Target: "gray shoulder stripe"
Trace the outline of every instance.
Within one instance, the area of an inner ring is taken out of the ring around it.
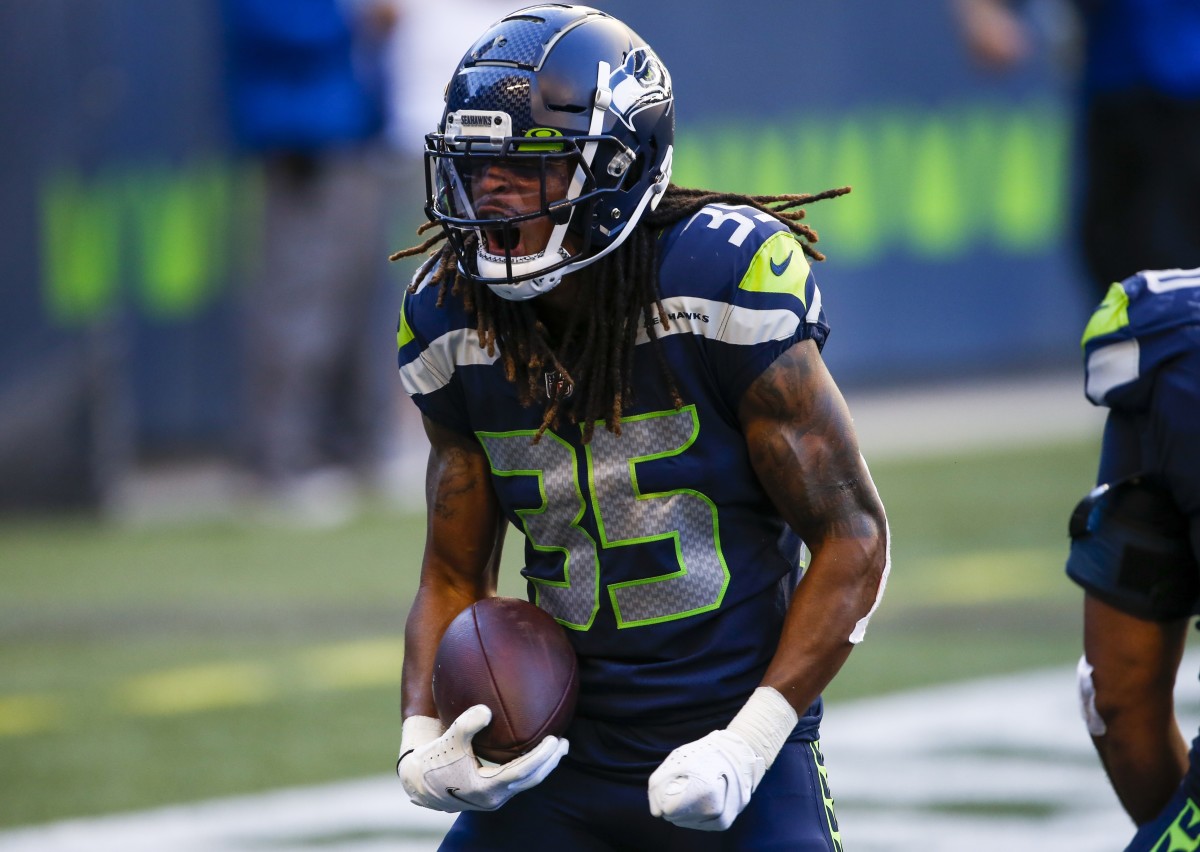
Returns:
[[[1111,344],[1095,350],[1087,358],[1086,369],[1085,393],[1089,400],[1097,405],[1106,405],[1104,400],[1106,395],[1115,388],[1134,381],[1139,377],[1140,347],[1136,338]]]
[[[662,337],[682,333],[688,333],[736,345],[751,345],[792,337],[800,323],[800,319],[794,312],[784,309],[754,309],[736,306],[721,302],[690,297],[675,297],[662,301],[669,318],[669,329],[663,329],[655,318],[658,335]],[[647,343],[650,338],[642,328],[638,333],[637,344]]]
[[[805,317],[805,321],[810,324],[818,321],[820,317],[822,306],[821,294],[819,288],[814,286],[811,305]]]
[[[426,394],[436,391],[449,383],[457,365],[491,365],[498,357],[490,354],[480,346],[477,330],[473,329],[458,329],[447,333],[435,339],[417,358],[400,368],[402,386],[409,395]]]

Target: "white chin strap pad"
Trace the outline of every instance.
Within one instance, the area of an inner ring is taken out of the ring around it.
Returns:
[[[488,286],[495,294],[508,301],[524,301],[535,297],[551,290],[561,282],[562,277],[560,271],[543,276],[511,283],[489,281]]]
[[[515,281],[508,280],[506,263],[485,259],[482,255],[477,255],[477,266],[480,276],[494,293],[504,299],[511,301],[524,301],[549,291],[560,283],[566,270],[558,269],[541,276]],[[569,256],[565,249],[559,248],[557,253],[561,259],[566,260]],[[519,260],[514,257],[514,272]]]
[[[1094,670],[1085,656],[1081,656],[1077,666],[1077,678],[1082,717],[1086,724],[1088,732],[1092,737],[1104,736],[1107,731],[1106,723],[1097,711],[1095,687],[1092,677]]]

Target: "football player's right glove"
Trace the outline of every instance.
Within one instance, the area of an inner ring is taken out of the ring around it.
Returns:
[[[446,730],[436,718],[412,715],[404,721],[397,773],[410,800],[420,806],[446,812],[473,810],[495,811],[517,793],[537,785],[553,770],[568,749],[568,740],[548,735],[532,751],[501,765],[482,765],[475,755],[471,743],[472,737],[491,722],[491,710],[484,705],[475,705],[462,713]]]
[[[675,749],[650,776],[648,792],[651,813],[681,827],[711,831],[727,830],[749,802],[750,798],[795,726],[798,718],[797,713],[778,691],[769,687],[759,687],[727,727]]]

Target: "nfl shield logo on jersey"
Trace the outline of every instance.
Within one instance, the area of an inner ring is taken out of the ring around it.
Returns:
[[[573,385],[561,372],[555,371],[547,371],[544,375],[544,381],[546,393],[548,399],[564,399],[570,397],[573,392]]]

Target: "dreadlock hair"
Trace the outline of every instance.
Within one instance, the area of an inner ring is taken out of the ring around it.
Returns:
[[[596,262],[572,308],[563,337],[555,342],[528,301],[508,301],[494,294],[486,285],[459,273],[456,253],[449,244],[434,248],[446,238],[443,231],[415,246],[396,252],[389,257],[394,261],[430,251],[408,289],[411,294],[430,275],[430,286],[439,286],[438,307],[450,295],[460,298],[467,311],[474,315],[480,344],[491,356],[498,352],[507,379],[515,383],[521,405],[531,406],[540,399],[544,407],[542,421],[533,441],[563,420],[582,425],[584,443],[590,442],[597,423],[619,435],[623,410],[632,400],[634,349],[639,330],[644,329],[652,344],[662,377],[677,410],[684,404],[659,342],[655,322],[669,330],[669,318],[662,304],[658,278],[661,232],[713,203],[747,205],[776,218],[796,235],[806,256],[817,262],[826,258],[811,245],[819,240],[815,231],[805,223],[803,205],[847,194],[849,186],[812,194],[744,195],[669,185],[655,211],[646,211],[635,229],[621,246]],[[473,235],[465,240],[465,251],[475,251],[477,238]],[[544,382],[546,371],[556,372],[560,381]],[[430,221],[418,229],[419,236],[437,225]]]

